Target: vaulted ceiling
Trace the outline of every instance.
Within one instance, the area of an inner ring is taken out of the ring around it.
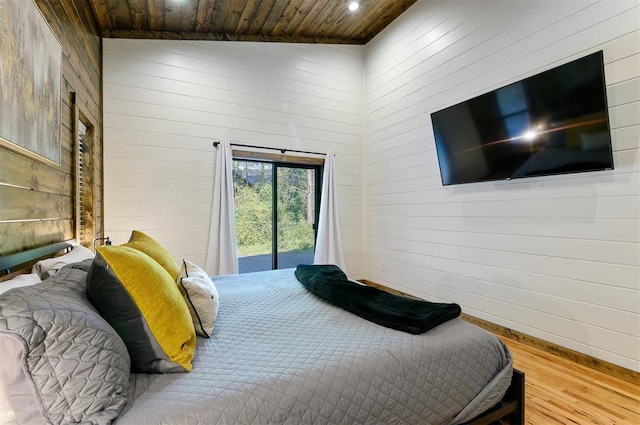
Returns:
[[[359,0],[360,8],[351,12],[348,7],[352,0],[135,0],[89,0],[103,37],[129,38],[208,40],[292,42],[343,44],[365,44],[413,4],[417,0]]]

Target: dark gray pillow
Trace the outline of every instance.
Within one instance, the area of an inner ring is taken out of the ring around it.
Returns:
[[[88,301],[85,294],[87,270],[92,261],[87,261],[63,267],[54,277],[34,286],[13,289],[0,296],[0,350],[2,357],[0,364],[0,382],[15,413],[18,423],[25,424],[52,424],[75,423],[108,424],[116,418],[126,403],[129,386],[130,360],[126,347],[120,337],[98,313]]]

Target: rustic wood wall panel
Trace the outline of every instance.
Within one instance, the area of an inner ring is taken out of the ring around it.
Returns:
[[[57,1],[35,0],[36,4],[56,35],[62,47],[61,116],[60,126],[61,148],[61,166],[51,166],[0,147],[0,238],[0,256],[74,237],[74,132],[72,92],[75,92],[83,114],[88,117],[95,127],[96,171],[96,199],[98,207],[96,213],[97,233],[102,232],[103,221],[102,206],[102,148],[101,39],[90,5],[84,0],[61,0]]]
[[[307,43],[365,44],[413,4],[417,0],[372,0],[362,1],[359,10],[349,11],[347,1],[323,0],[249,0],[245,1],[229,0],[184,0],[180,2],[157,0],[89,0],[94,11],[103,37],[117,38],[264,41]]]

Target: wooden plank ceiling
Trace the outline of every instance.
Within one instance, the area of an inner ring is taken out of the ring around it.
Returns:
[[[417,0],[359,0],[360,8],[353,12],[348,9],[350,0],[89,0],[103,37],[125,38],[206,40],[253,41],[346,44],[365,44],[413,4]]]

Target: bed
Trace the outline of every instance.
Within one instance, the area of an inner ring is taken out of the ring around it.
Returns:
[[[211,338],[197,337],[191,371],[187,373],[122,373],[128,364],[121,358],[107,390],[119,395],[111,404],[91,408],[101,413],[86,423],[143,424],[368,424],[489,424],[503,417],[503,423],[523,423],[523,375],[513,369],[511,355],[501,341],[489,333],[461,319],[450,320],[423,334],[414,335],[380,326],[327,303],[311,294],[296,279],[293,268],[276,271],[213,277],[221,301]],[[65,301],[72,293],[84,315],[98,321],[101,334],[107,332],[85,296],[86,275],[92,262],[86,260],[65,267],[56,275],[33,287],[14,289],[0,295],[0,334],[12,332],[6,325],[9,305],[33,299],[36,293],[45,298],[67,284],[72,290],[63,290]],[[72,419],[61,412],[52,422],[63,423]]]

